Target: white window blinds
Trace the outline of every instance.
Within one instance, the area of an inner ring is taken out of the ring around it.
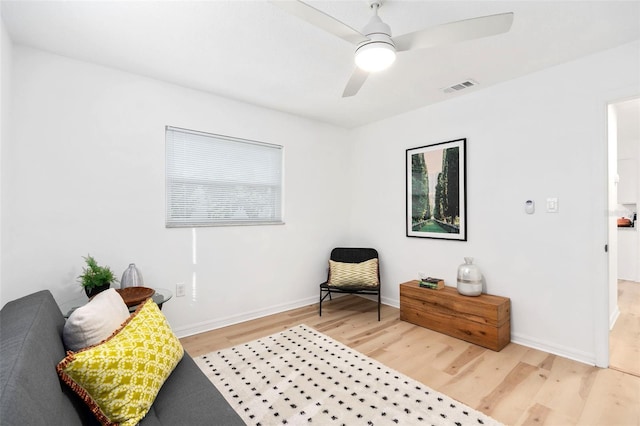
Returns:
[[[166,227],[173,227],[274,224],[282,224],[282,166],[283,150],[281,146],[188,130],[166,126]]]

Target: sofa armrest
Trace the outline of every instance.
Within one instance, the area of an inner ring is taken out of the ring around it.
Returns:
[[[50,292],[44,290],[7,303],[0,312],[0,418],[3,425],[50,425],[53,418],[57,424],[72,425],[82,425],[82,420],[72,401],[64,391],[55,369],[56,365],[65,355],[61,334],[65,320]]]

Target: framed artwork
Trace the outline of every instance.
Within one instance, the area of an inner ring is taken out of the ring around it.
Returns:
[[[406,151],[406,237],[416,237],[467,241],[466,213],[466,138],[408,149]]]

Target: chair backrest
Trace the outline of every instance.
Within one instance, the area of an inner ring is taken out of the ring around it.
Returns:
[[[359,263],[379,257],[377,250],[370,248],[353,248],[339,247],[333,249],[330,256],[330,259],[337,262],[350,263]],[[378,261],[377,276],[378,274],[378,285],[380,285],[380,266]],[[329,273],[327,278],[329,280]]]
[[[333,249],[329,258],[334,261],[348,263],[359,263],[375,258],[379,258],[377,250],[370,248],[351,248],[339,247]]]

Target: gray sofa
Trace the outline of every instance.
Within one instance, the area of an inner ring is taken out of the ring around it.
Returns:
[[[36,426],[57,424],[66,426],[96,424],[96,420],[83,403],[59,380],[55,367],[66,355],[61,336],[65,320],[50,291],[44,290],[7,303],[0,312],[0,422],[3,426],[24,425]],[[184,356],[162,387],[152,407],[139,425],[243,425],[242,421],[187,353]]]

